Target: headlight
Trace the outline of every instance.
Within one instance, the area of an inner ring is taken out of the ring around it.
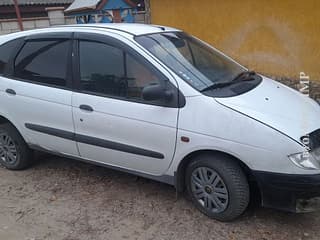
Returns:
[[[316,170],[320,169],[320,149],[315,150],[317,151],[312,151],[311,153],[307,151],[290,155],[288,156],[291,161],[296,165],[301,168],[308,170]]]

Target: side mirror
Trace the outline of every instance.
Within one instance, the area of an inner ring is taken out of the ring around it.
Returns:
[[[170,90],[166,90],[164,87],[159,84],[151,84],[143,88],[142,92],[142,96],[144,100],[151,101],[163,99],[166,100],[170,100],[173,95],[173,94]]]

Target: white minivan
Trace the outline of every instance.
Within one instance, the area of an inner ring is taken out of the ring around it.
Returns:
[[[209,217],[223,221],[230,221],[241,215],[247,207],[254,187],[259,189],[263,206],[294,212],[311,212],[320,206],[320,107],[318,103],[290,88],[247,69],[204,42],[179,30],[162,26],[135,24],[89,24],[64,26],[16,33],[0,37],[0,164],[9,169],[16,170],[25,168],[32,163],[33,150],[39,150],[124,171],[173,185],[178,192],[186,191],[197,208]]]

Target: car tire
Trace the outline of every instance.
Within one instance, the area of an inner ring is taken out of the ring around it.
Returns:
[[[193,203],[199,210],[210,218],[225,222],[234,220],[243,214],[249,204],[250,196],[249,184],[243,171],[237,162],[230,157],[220,154],[207,154],[196,157],[188,166],[186,172],[186,184],[187,192]]]
[[[10,123],[0,124],[0,164],[6,168],[12,170],[21,170],[26,168],[32,164],[33,160],[33,153],[26,143],[23,138],[13,125],[10,124]]]

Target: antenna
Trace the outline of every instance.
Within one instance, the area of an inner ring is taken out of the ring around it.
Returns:
[[[167,30],[164,28],[166,27],[161,26],[156,26],[159,28],[163,31]]]

